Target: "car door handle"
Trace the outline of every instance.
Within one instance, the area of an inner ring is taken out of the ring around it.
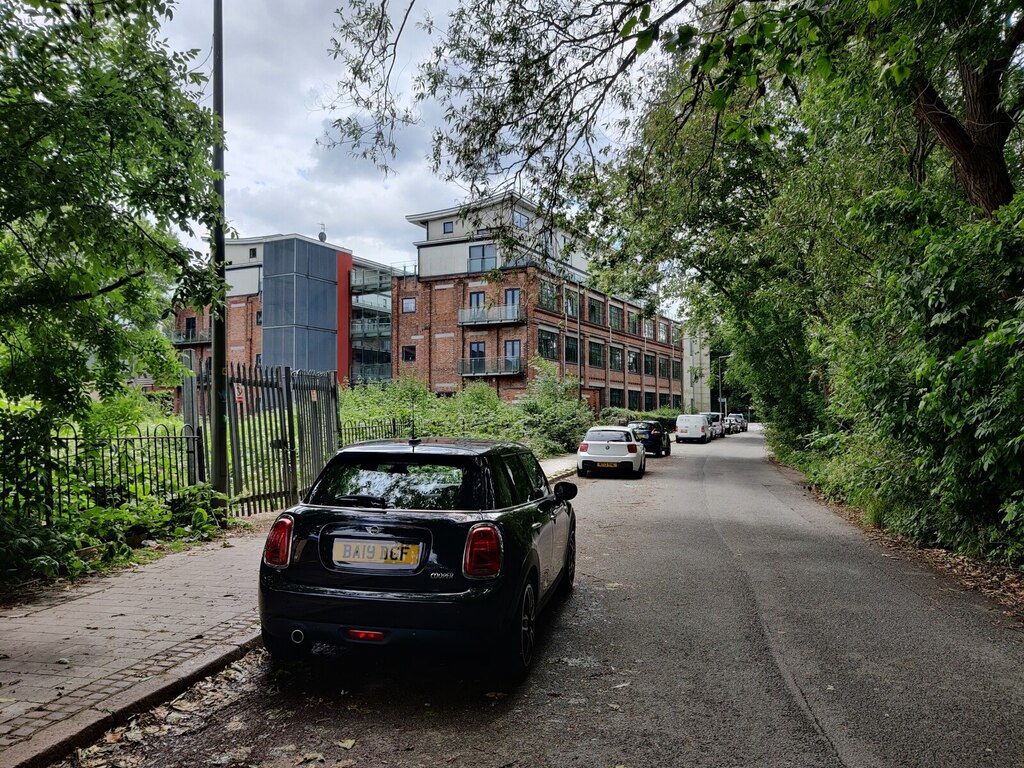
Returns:
[[[532,524],[533,531],[534,530],[540,530],[543,526],[544,525],[540,522],[536,522]]]

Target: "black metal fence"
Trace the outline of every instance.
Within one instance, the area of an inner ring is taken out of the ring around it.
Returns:
[[[52,508],[55,513],[64,514],[81,506],[86,501],[101,507],[114,508],[144,497],[168,498],[197,481],[197,469],[199,441],[193,428],[188,425],[158,424],[144,427],[131,426],[111,433],[95,434],[82,434],[72,425],[63,425],[58,432],[53,447],[50,493]]]
[[[338,406],[337,381],[335,372],[294,371],[287,367],[261,367],[230,363],[227,370],[228,420],[228,479],[233,513],[243,515],[281,509],[296,502],[313,481],[326,461],[338,448]],[[210,467],[210,415],[212,411],[212,377],[208,371],[202,371],[185,380],[183,387],[183,417],[205,438],[200,442],[204,467]]]
[[[31,443],[11,439],[10,433],[0,434],[5,470],[0,476],[0,508],[9,513],[34,515],[49,523],[57,516],[68,516],[78,510],[91,507],[115,508],[149,497],[167,500],[182,489],[195,484],[198,480],[199,440],[193,429],[186,425],[159,424],[142,427],[133,426],[110,432],[82,432],[74,425],[64,424],[48,437],[42,436]]]
[[[390,439],[411,436],[414,432],[415,421],[411,418],[407,417],[400,419],[353,420],[340,423],[338,433],[338,444],[342,446],[366,440],[385,439]]]

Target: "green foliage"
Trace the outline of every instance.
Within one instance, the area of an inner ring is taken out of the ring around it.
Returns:
[[[419,435],[517,441],[526,444],[543,457],[574,449],[579,439],[592,422],[592,415],[586,405],[578,400],[578,382],[574,379],[560,379],[554,366],[538,358],[530,362],[537,372],[523,397],[514,402],[502,401],[493,388],[482,382],[474,382],[450,396],[438,396],[430,392],[424,383],[412,377],[388,383],[370,383],[341,391],[339,401],[341,422],[414,418]]]
[[[192,54],[174,53],[159,37],[159,20],[170,13],[170,3],[129,0],[100,4],[24,2],[5,3],[0,10],[0,148],[0,248],[0,387],[13,396],[31,395],[57,416],[77,415],[86,410],[90,391],[112,394],[134,373],[146,372],[160,383],[175,380],[179,370],[171,345],[158,331],[159,320],[169,310],[171,289],[176,287],[178,299],[208,304],[216,281],[199,257],[176,240],[178,230],[192,234],[193,222],[214,225],[215,200],[209,159],[217,132],[212,115],[200,106],[202,81],[191,69]]]

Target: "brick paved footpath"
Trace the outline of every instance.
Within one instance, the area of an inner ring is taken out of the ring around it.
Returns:
[[[260,643],[257,610],[258,566],[269,516],[260,531],[197,547],[131,570],[92,579],[21,606],[0,609],[0,767],[17,768],[48,764],[140,711],[173,697],[193,682],[216,671]],[[541,462],[549,477],[566,476],[576,468],[574,454]]]

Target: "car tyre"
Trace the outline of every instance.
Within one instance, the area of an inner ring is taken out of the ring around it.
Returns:
[[[671,454],[672,449],[671,442],[669,442],[666,446],[664,453],[665,456],[670,456]]]
[[[640,479],[644,476],[646,469],[646,459],[644,459],[641,464],[639,468],[633,474],[636,479]]]
[[[576,530],[574,525],[569,532],[564,561],[561,580],[558,587],[558,596],[563,599],[569,598],[573,590],[576,570]]]
[[[528,579],[521,590],[517,605],[516,617],[508,631],[505,644],[503,671],[510,682],[516,682],[522,679],[532,664],[536,646],[537,612],[537,601],[536,592],[532,579]]]
[[[587,470],[581,467],[577,466],[576,471],[576,476],[582,478],[587,477]]]
[[[273,663],[277,665],[287,664],[302,660],[310,654],[312,649],[312,643],[307,639],[304,643],[298,644],[293,643],[287,638],[282,638],[269,635],[264,629],[261,633],[264,646],[270,656]]]

